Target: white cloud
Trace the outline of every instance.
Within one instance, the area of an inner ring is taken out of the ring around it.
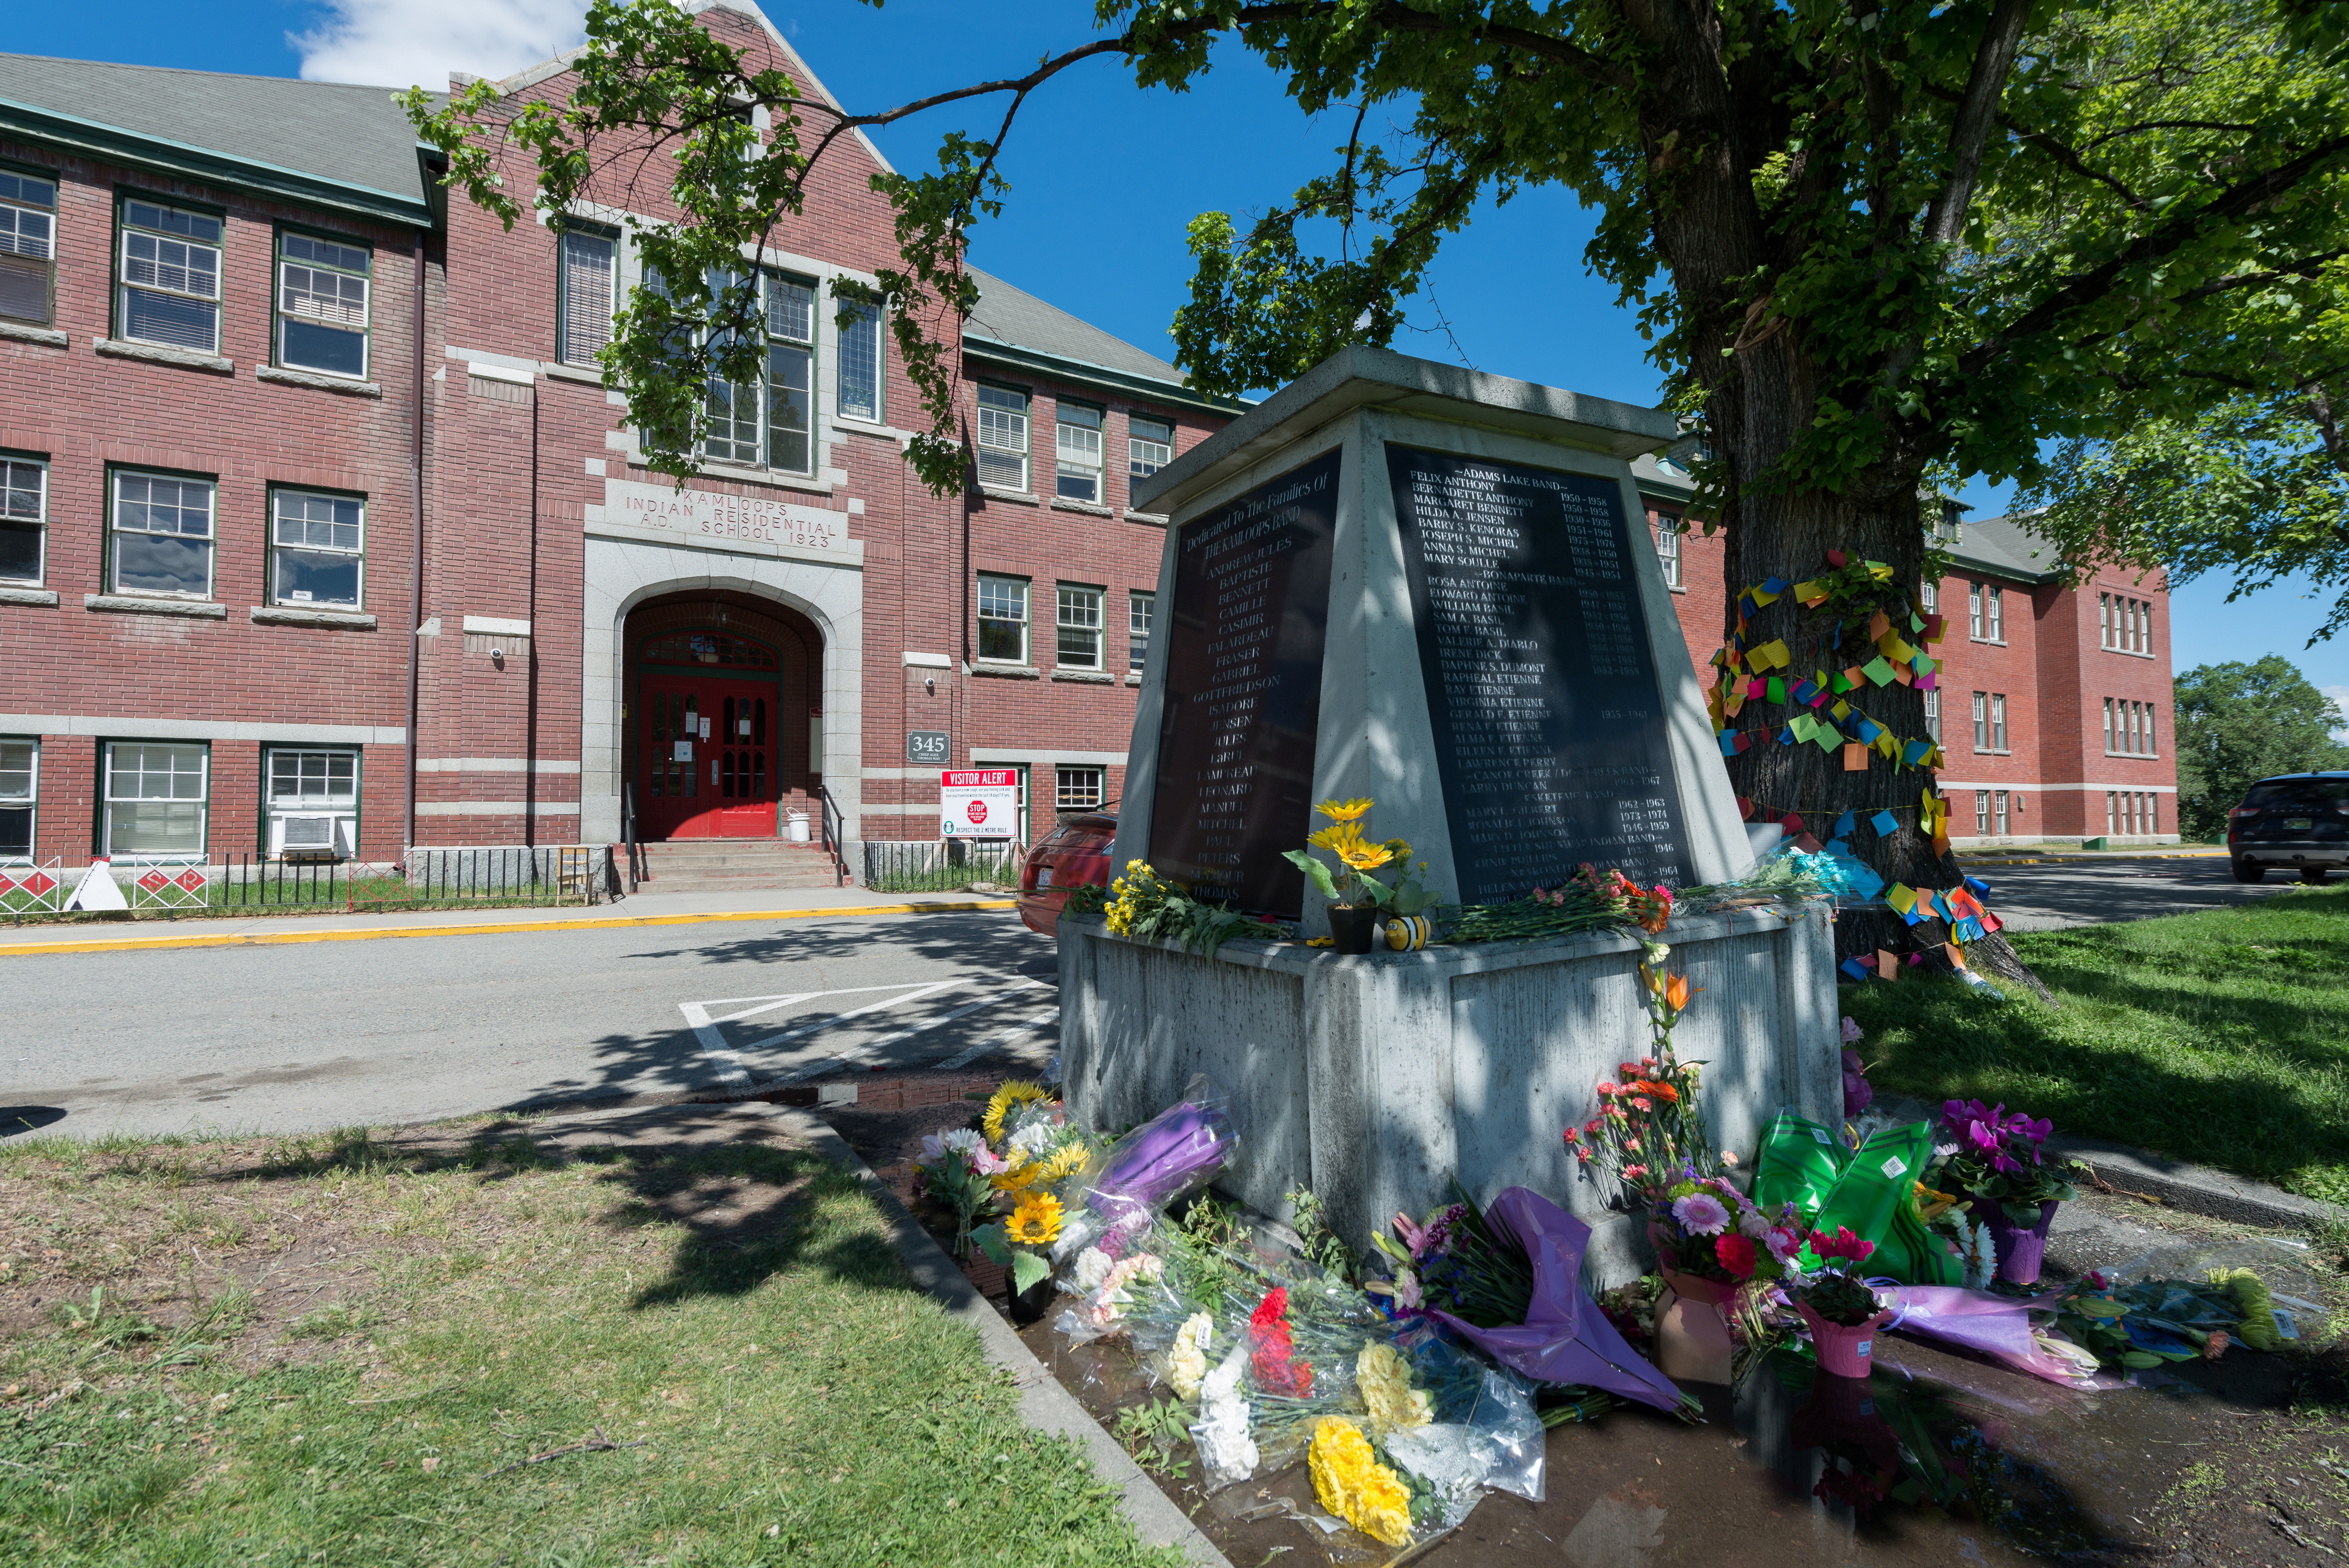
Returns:
[[[2322,693],[2333,701],[2340,714],[2349,720],[2349,685],[2330,685],[2318,688]],[[2349,744],[2349,724],[2334,732],[2334,739]]]
[[[301,57],[302,79],[446,89],[451,69],[491,78],[503,77],[545,60],[584,41],[585,0],[327,0],[328,15],[318,28],[287,37]]]

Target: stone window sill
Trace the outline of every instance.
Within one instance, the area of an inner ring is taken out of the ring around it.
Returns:
[[[1037,496],[1031,493],[981,484],[980,492],[987,499],[1002,501],[1022,505],[1036,506],[1040,504]]]
[[[1116,515],[1111,508],[1094,504],[1066,498],[1055,497],[1049,504],[1050,509],[1072,512],[1104,517],[1111,517]]]
[[[1128,508],[1122,513],[1124,519],[1161,527],[1168,526],[1169,514],[1145,513]]]
[[[833,487],[830,481],[803,475],[795,475],[767,468],[717,460],[702,459],[698,464],[700,475],[709,478],[802,491],[830,496]]]
[[[1124,678],[1124,683],[1129,686],[1140,686],[1143,682],[1143,677],[1140,672],[1128,673]]]
[[[29,587],[0,585],[0,604],[5,604],[40,607],[56,607],[59,602],[59,596],[56,591]]]
[[[295,369],[264,365],[257,367],[254,373],[257,379],[315,389],[352,396],[378,399],[383,395],[380,384],[358,380]]]
[[[115,594],[88,594],[84,596],[85,608],[93,611],[157,615],[191,618],[226,619],[227,611],[225,604],[188,599],[150,597]]]
[[[266,607],[256,606],[250,608],[250,618],[254,624],[371,630],[377,629],[377,616],[361,612],[282,606]]]
[[[0,320],[0,338],[37,344],[61,348],[69,348],[69,336],[67,332],[13,321]]]
[[[601,388],[605,382],[601,369],[591,369],[554,362],[543,362],[540,369],[548,378]]]
[[[98,337],[92,338],[94,350],[100,355],[188,368],[233,376],[235,366],[233,359],[184,348]]]
[[[968,671],[972,676],[1019,680],[1040,680],[1042,672],[1035,667],[978,662],[970,666]]]
[[[1105,671],[1074,670],[1055,670],[1050,678],[1053,681],[1100,684],[1114,684],[1117,679],[1114,675]]]

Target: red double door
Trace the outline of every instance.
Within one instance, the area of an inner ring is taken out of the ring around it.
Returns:
[[[772,837],[776,835],[779,774],[777,690],[771,682],[647,673],[641,683],[639,833],[647,839],[715,837]]]

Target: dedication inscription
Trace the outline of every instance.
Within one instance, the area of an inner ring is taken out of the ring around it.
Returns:
[[[1388,463],[1462,901],[1501,902],[1568,879],[1583,862],[1619,869],[1644,884],[1690,880],[1682,805],[1669,753],[1667,715],[1630,552],[1632,547],[1617,482],[1389,444]]]
[[[1333,451],[1181,527],[1177,546],[1155,790],[1151,807],[1151,864],[1163,877],[1189,886],[1197,897],[1292,919],[1302,911],[1303,876],[1281,853],[1302,846],[1309,832],[1340,453]]]

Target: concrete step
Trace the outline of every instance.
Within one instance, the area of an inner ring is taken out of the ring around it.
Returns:
[[[781,891],[833,888],[839,885],[831,874],[811,875],[795,873],[786,877],[742,879],[723,879],[687,876],[666,876],[641,882],[640,891],[666,894],[705,893],[736,894],[771,890]]]
[[[780,854],[740,850],[679,854],[655,852],[648,846],[644,863],[657,867],[690,868],[775,868],[804,864],[830,864],[830,857],[819,851]]]

